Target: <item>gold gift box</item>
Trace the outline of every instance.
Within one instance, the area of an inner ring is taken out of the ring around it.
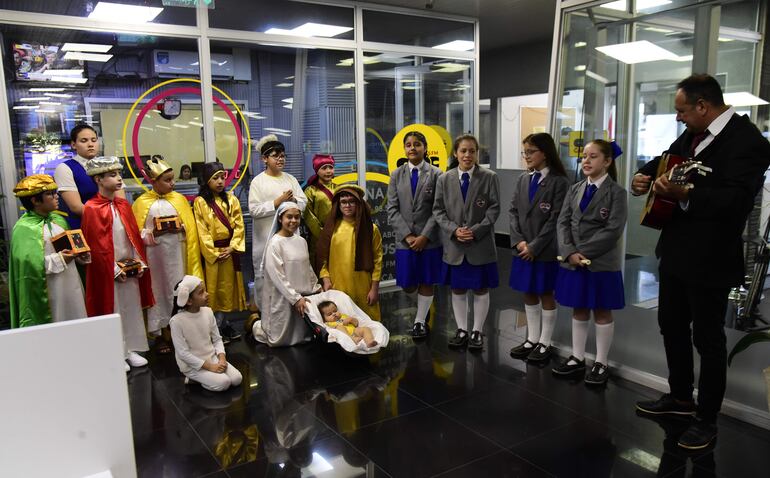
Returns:
[[[127,277],[133,277],[137,276],[142,269],[142,263],[132,258],[128,258],[117,261],[117,265],[126,276]]]
[[[154,225],[155,231],[160,232],[169,232],[176,233],[181,232],[182,229],[181,222],[178,216],[164,216],[160,217],[154,217]]]
[[[72,230],[67,230],[55,236],[50,239],[55,251],[60,252],[66,250],[70,250],[72,254],[78,255],[78,254],[90,252],[90,248],[87,244],[81,230],[79,229]]]

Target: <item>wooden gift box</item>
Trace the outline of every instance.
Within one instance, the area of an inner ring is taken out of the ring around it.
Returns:
[[[121,270],[127,277],[133,277],[137,276],[142,269],[142,264],[141,262],[131,258],[128,258],[117,261],[118,268],[119,266]]]
[[[164,232],[180,232],[182,229],[181,222],[178,216],[164,216],[160,217],[154,217],[154,225],[155,231]]]
[[[73,230],[67,230],[55,236],[50,239],[55,251],[59,252],[65,250],[70,250],[73,255],[90,252],[90,248],[87,244],[81,230],[79,229],[75,229]]]

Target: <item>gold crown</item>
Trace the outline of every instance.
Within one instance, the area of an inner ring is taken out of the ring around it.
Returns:
[[[173,169],[169,164],[162,159],[154,158],[148,160],[145,171],[150,178],[150,179],[155,180],[168,171]]]
[[[54,191],[58,189],[58,187],[51,176],[43,174],[36,174],[23,178],[15,187],[13,191],[17,197],[27,197],[36,195],[46,191]]]

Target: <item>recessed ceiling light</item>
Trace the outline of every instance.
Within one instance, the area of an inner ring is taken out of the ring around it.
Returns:
[[[58,92],[65,91],[65,88],[30,88],[29,91],[32,92]]]
[[[109,21],[127,23],[146,23],[155,19],[163,10],[163,8],[138,6],[106,2],[98,2],[93,11],[89,14],[88,18],[95,20]]]
[[[36,109],[35,111],[39,113],[56,113],[56,110],[52,109]]]
[[[264,32],[268,34],[276,34],[307,37],[333,37],[353,30],[353,27],[347,27],[323,24],[309,22],[292,29],[270,28]]]
[[[73,96],[74,95],[69,94],[57,93],[45,93],[45,96],[51,97],[62,98],[69,98]]]
[[[748,92],[735,92],[733,93],[724,93],[724,102],[735,107],[762,105],[767,105],[768,101],[762,99]]]
[[[65,43],[60,50],[65,51],[88,52],[101,53],[107,53],[111,49],[113,45],[101,44],[75,43]]]
[[[47,76],[82,76],[85,70],[81,69],[53,69],[46,70],[42,73]]]
[[[46,96],[41,96],[43,97],[27,97],[21,98],[18,100],[24,102],[35,101],[45,101],[50,99],[50,98]]]
[[[463,40],[454,40],[454,41],[434,46],[431,48],[438,49],[457,51],[469,51],[473,50],[475,45],[473,41]]]
[[[275,85],[277,87],[292,87],[293,85],[293,83],[280,83]]]
[[[58,106],[61,105],[61,102],[42,101],[38,104],[43,105],[54,106]]]
[[[670,0],[636,0],[636,10],[638,11],[656,7],[669,4],[673,2]],[[619,0],[600,5],[600,7],[610,9],[622,11],[628,11],[628,6],[626,0]]]
[[[293,98],[284,98],[286,99],[282,99],[281,101],[286,103],[291,104],[293,103]]]
[[[63,58],[65,60],[80,60],[84,61],[105,62],[110,60],[114,56],[110,54],[88,53],[70,51],[65,54]]]
[[[76,84],[83,84],[87,82],[87,78],[82,78],[62,76],[53,76],[48,79],[53,82],[73,83]]]
[[[292,104],[287,104],[282,106],[285,108],[290,109],[294,108],[293,107]]]
[[[17,106],[13,106],[13,109],[16,110],[27,110],[36,109],[39,107],[36,105],[21,105]]]
[[[673,60],[680,57],[672,52],[664,49],[648,41],[647,40],[598,47],[595,49],[626,64],[632,64],[662,60]]]
[[[587,44],[587,43],[583,41],[579,41],[574,44],[574,47],[577,48],[585,47]]]
[[[586,65],[578,65],[574,67],[574,71],[585,71],[586,69]]]

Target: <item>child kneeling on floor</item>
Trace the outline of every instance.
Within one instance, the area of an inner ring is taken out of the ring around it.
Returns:
[[[378,344],[373,335],[371,328],[360,326],[358,319],[349,316],[338,311],[337,305],[331,301],[323,301],[318,306],[319,311],[327,327],[339,330],[349,335],[357,345],[363,339],[368,347],[373,347]]]
[[[233,386],[238,386],[242,380],[242,375],[237,369],[226,361],[224,347],[212,309],[207,306],[208,294],[202,280],[194,276],[186,275],[177,285],[174,292],[176,298],[174,306],[174,314],[170,321],[171,334],[175,350],[175,357],[180,370],[186,377],[186,383],[190,380],[200,383],[205,389],[213,391],[223,391]]]

